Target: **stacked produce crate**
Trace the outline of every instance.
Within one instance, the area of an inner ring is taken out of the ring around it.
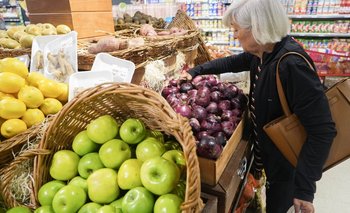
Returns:
[[[112,5],[111,1],[105,0],[66,0],[60,1],[48,0],[44,1],[38,0],[28,0],[27,4],[30,20],[32,24],[47,22],[55,25],[62,24],[66,24],[74,30],[78,32],[78,38],[87,38],[106,35],[106,32],[113,33],[114,31],[114,26],[112,14]]]

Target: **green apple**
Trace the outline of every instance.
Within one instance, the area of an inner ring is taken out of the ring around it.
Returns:
[[[88,191],[87,180],[79,176],[77,176],[75,177],[69,181],[68,185],[73,185],[81,188],[87,193]]]
[[[85,203],[87,197],[85,192],[82,188],[72,185],[68,185],[63,187],[55,194],[52,204],[53,210],[57,213],[68,213],[77,212]]]
[[[119,133],[120,136],[122,140],[129,144],[136,144],[142,141],[145,137],[147,133],[145,126],[142,120],[136,119],[134,118],[130,118],[123,122],[123,123],[120,128]]]
[[[96,213],[115,213],[116,211],[116,210],[113,206],[109,205],[105,205],[103,206],[99,209],[98,210]]]
[[[38,208],[33,212],[36,213],[55,213],[52,207],[53,206],[42,206]]]
[[[164,144],[159,141],[155,138],[151,137],[148,137],[137,145],[136,150],[136,158],[144,162],[145,161],[148,159],[160,156],[165,152],[165,149]]]
[[[41,186],[38,192],[38,200],[41,206],[50,206],[54,197],[54,196],[60,189],[66,185],[64,182],[58,180],[54,180],[49,182],[48,182]]]
[[[14,207],[6,211],[6,213],[32,213],[32,212],[28,207],[22,206],[17,206],[19,207]]]
[[[76,153],[70,150],[60,150],[55,153],[52,160],[50,168],[50,173],[51,177],[57,180],[60,180],[65,181],[71,179],[77,175],[78,173],[78,165],[80,158]]]
[[[181,208],[180,208],[183,201],[183,200],[176,195],[174,194],[164,194],[166,195],[162,195],[159,197],[157,199],[154,206],[154,213],[179,213],[181,212]]]
[[[117,200],[116,200],[109,204],[110,205],[114,207],[116,209],[122,209],[122,204],[124,196],[122,197]]]
[[[98,210],[99,209],[101,208],[101,205],[93,202],[89,202],[91,203],[87,203],[80,208],[78,212],[79,213],[96,213]]]
[[[78,172],[81,177],[86,179],[89,175],[95,171],[104,167],[99,155],[97,152],[92,152],[94,153],[89,153],[83,156],[80,160],[78,166]]]
[[[145,188],[143,187],[137,187],[130,190],[126,193],[122,202],[122,212],[125,213],[138,213],[142,212],[145,213],[149,213],[153,212],[154,201],[154,197],[152,193]]]
[[[72,150],[80,156],[86,155],[85,154],[97,151],[99,149],[99,145],[91,140],[88,136],[86,130],[79,132],[75,137],[72,143]]]
[[[117,180],[117,173],[115,170],[108,168],[103,168],[94,172],[89,176],[87,180],[88,186],[88,194],[91,201],[102,204],[109,203],[113,201],[118,197],[120,192]]]
[[[118,133],[119,127],[119,126],[117,122],[112,116],[108,115],[103,115],[105,116],[101,116],[94,120],[90,122],[87,126],[87,134],[90,139],[96,143],[101,144],[102,144],[116,137]]]
[[[99,151],[99,155],[102,162],[105,167],[114,169],[118,169],[125,160],[130,159],[131,155],[131,151],[129,145],[123,141],[119,139],[112,139],[102,145]]]
[[[118,171],[118,183],[120,188],[124,190],[130,189],[134,188],[138,186],[142,186],[142,184],[140,176],[140,172],[142,164],[142,161],[141,161],[137,159],[128,159],[122,164]]]
[[[175,163],[177,165],[181,172],[186,168],[186,161],[183,152],[178,150],[168,150],[170,151],[166,151],[162,156],[164,158]]]
[[[154,194],[159,195],[170,193],[175,187],[179,180],[180,176],[180,171],[176,164],[171,161],[165,159],[161,157],[155,157],[144,162],[141,167],[141,179],[143,186]]]

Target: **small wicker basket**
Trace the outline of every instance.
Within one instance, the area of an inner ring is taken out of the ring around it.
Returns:
[[[19,49],[5,49],[0,47],[0,59],[1,59],[9,57],[17,57],[23,55],[29,55],[30,57],[31,53],[31,48]]]
[[[64,106],[63,108],[50,124],[44,136],[39,144],[39,149],[52,151],[49,155],[41,155],[36,158],[34,164],[34,195],[37,195],[38,189],[45,183],[51,179],[49,173],[49,167],[54,153],[59,150],[66,149],[71,149],[72,142],[76,134],[85,129],[90,121],[102,115],[108,114],[115,118],[119,123],[131,117],[140,118],[150,129],[161,131],[176,138],[182,146],[187,164],[187,174],[185,199],[181,207],[183,212],[200,212],[203,205],[200,195],[201,190],[200,183],[200,176],[198,159],[196,153],[196,147],[194,138],[189,124],[187,119],[175,113],[166,100],[154,91],[136,85],[123,83],[119,84],[115,83],[113,84],[103,84],[91,89],[86,90]]]

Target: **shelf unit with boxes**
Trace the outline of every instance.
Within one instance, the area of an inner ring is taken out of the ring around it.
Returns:
[[[25,24],[24,23],[23,21],[21,8],[16,1],[11,1],[13,2],[8,2],[0,3],[0,12],[2,15],[3,20],[5,24],[5,28],[7,29],[12,26],[21,25]]]

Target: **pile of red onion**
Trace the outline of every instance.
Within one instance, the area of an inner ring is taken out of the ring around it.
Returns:
[[[231,136],[241,119],[243,108],[246,104],[246,98],[242,91],[232,83],[220,82],[215,75],[196,76],[192,81],[181,81],[173,79],[169,81],[169,85],[162,90],[162,95],[168,102],[176,112],[189,119],[195,137],[197,141],[197,154],[204,157],[215,159],[221,154],[223,147]],[[202,154],[200,147],[204,144],[211,144],[216,151],[208,152],[208,148],[206,146]],[[213,137],[217,143],[208,143],[208,141],[213,141]]]

